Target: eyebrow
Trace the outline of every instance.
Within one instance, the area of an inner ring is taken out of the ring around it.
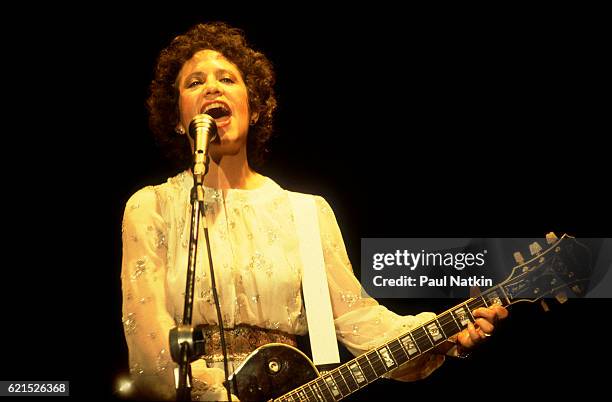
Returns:
[[[235,78],[236,78],[236,74],[229,70],[225,69],[219,69],[214,72],[218,75],[222,75],[227,74]],[[183,83],[190,79],[194,77],[197,77],[205,75],[202,71],[196,71],[191,73],[184,78]]]

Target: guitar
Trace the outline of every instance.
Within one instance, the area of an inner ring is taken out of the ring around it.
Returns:
[[[387,373],[433,349],[468,326],[468,322],[474,322],[472,311],[480,307],[486,307],[496,304],[507,306],[520,302],[544,301],[544,296],[553,296],[562,304],[569,297],[583,297],[587,288],[591,266],[589,249],[567,234],[558,239],[552,232],[546,236],[549,247],[545,250],[537,243],[530,244],[531,259],[525,262],[519,252],[513,254],[518,263],[505,281],[460,304],[438,315],[433,319],[349,361],[330,371],[320,374],[313,363],[299,349],[283,344],[267,344],[253,351],[228,379],[232,387],[232,392],[242,401],[338,401],[366,386]]]

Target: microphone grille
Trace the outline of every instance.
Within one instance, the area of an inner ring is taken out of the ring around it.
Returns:
[[[217,136],[217,128],[216,123],[213,117],[208,114],[199,114],[194,117],[190,123],[189,128],[189,135],[195,140],[197,130],[203,130],[209,132],[210,140],[213,141]]]

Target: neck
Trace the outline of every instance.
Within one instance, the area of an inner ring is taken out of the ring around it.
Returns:
[[[236,155],[223,155],[219,158],[211,157],[208,172],[204,178],[204,185],[208,187],[222,189],[254,189],[260,187],[264,178],[260,175],[252,170],[248,163],[246,155],[246,149],[242,148]]]

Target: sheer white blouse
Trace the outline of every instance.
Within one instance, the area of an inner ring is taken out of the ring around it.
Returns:
[[[301,295],[301,262],[294,219],[287,192],[267,177],[262,186],[254,190],[205,188],[205,209],[219,298],[225,327],[231,328],[238,324],[244,324],[283,331],[290,334],[304,335],[308,328]],[[122,279],[124,331],[129,351],[130,371],[134,381],[144,384],[160,396],[174,398],[173,363],[169,355],[168,331],[182,321],[190,226],[190,191],[194,181],[191,173],[186,171],[157,186],[149,186],[138,191],[128,201],[125,209],[122,228],[123,236]],[[333,211],[323,198],[315,196],[325,263],[337,337],[353,354],[358,355],[434,317],[433,313],[422,313],[415,316],[399,316],[365,295],[353,273]],[[218,323],[210,284],[209,269],[204,237],[201,233],[198,251],[193,318],[193,325]],[[426,359],[413,364],[412,375],[401,379],[408,380],[422,378],[442,364],[440,359]]]

